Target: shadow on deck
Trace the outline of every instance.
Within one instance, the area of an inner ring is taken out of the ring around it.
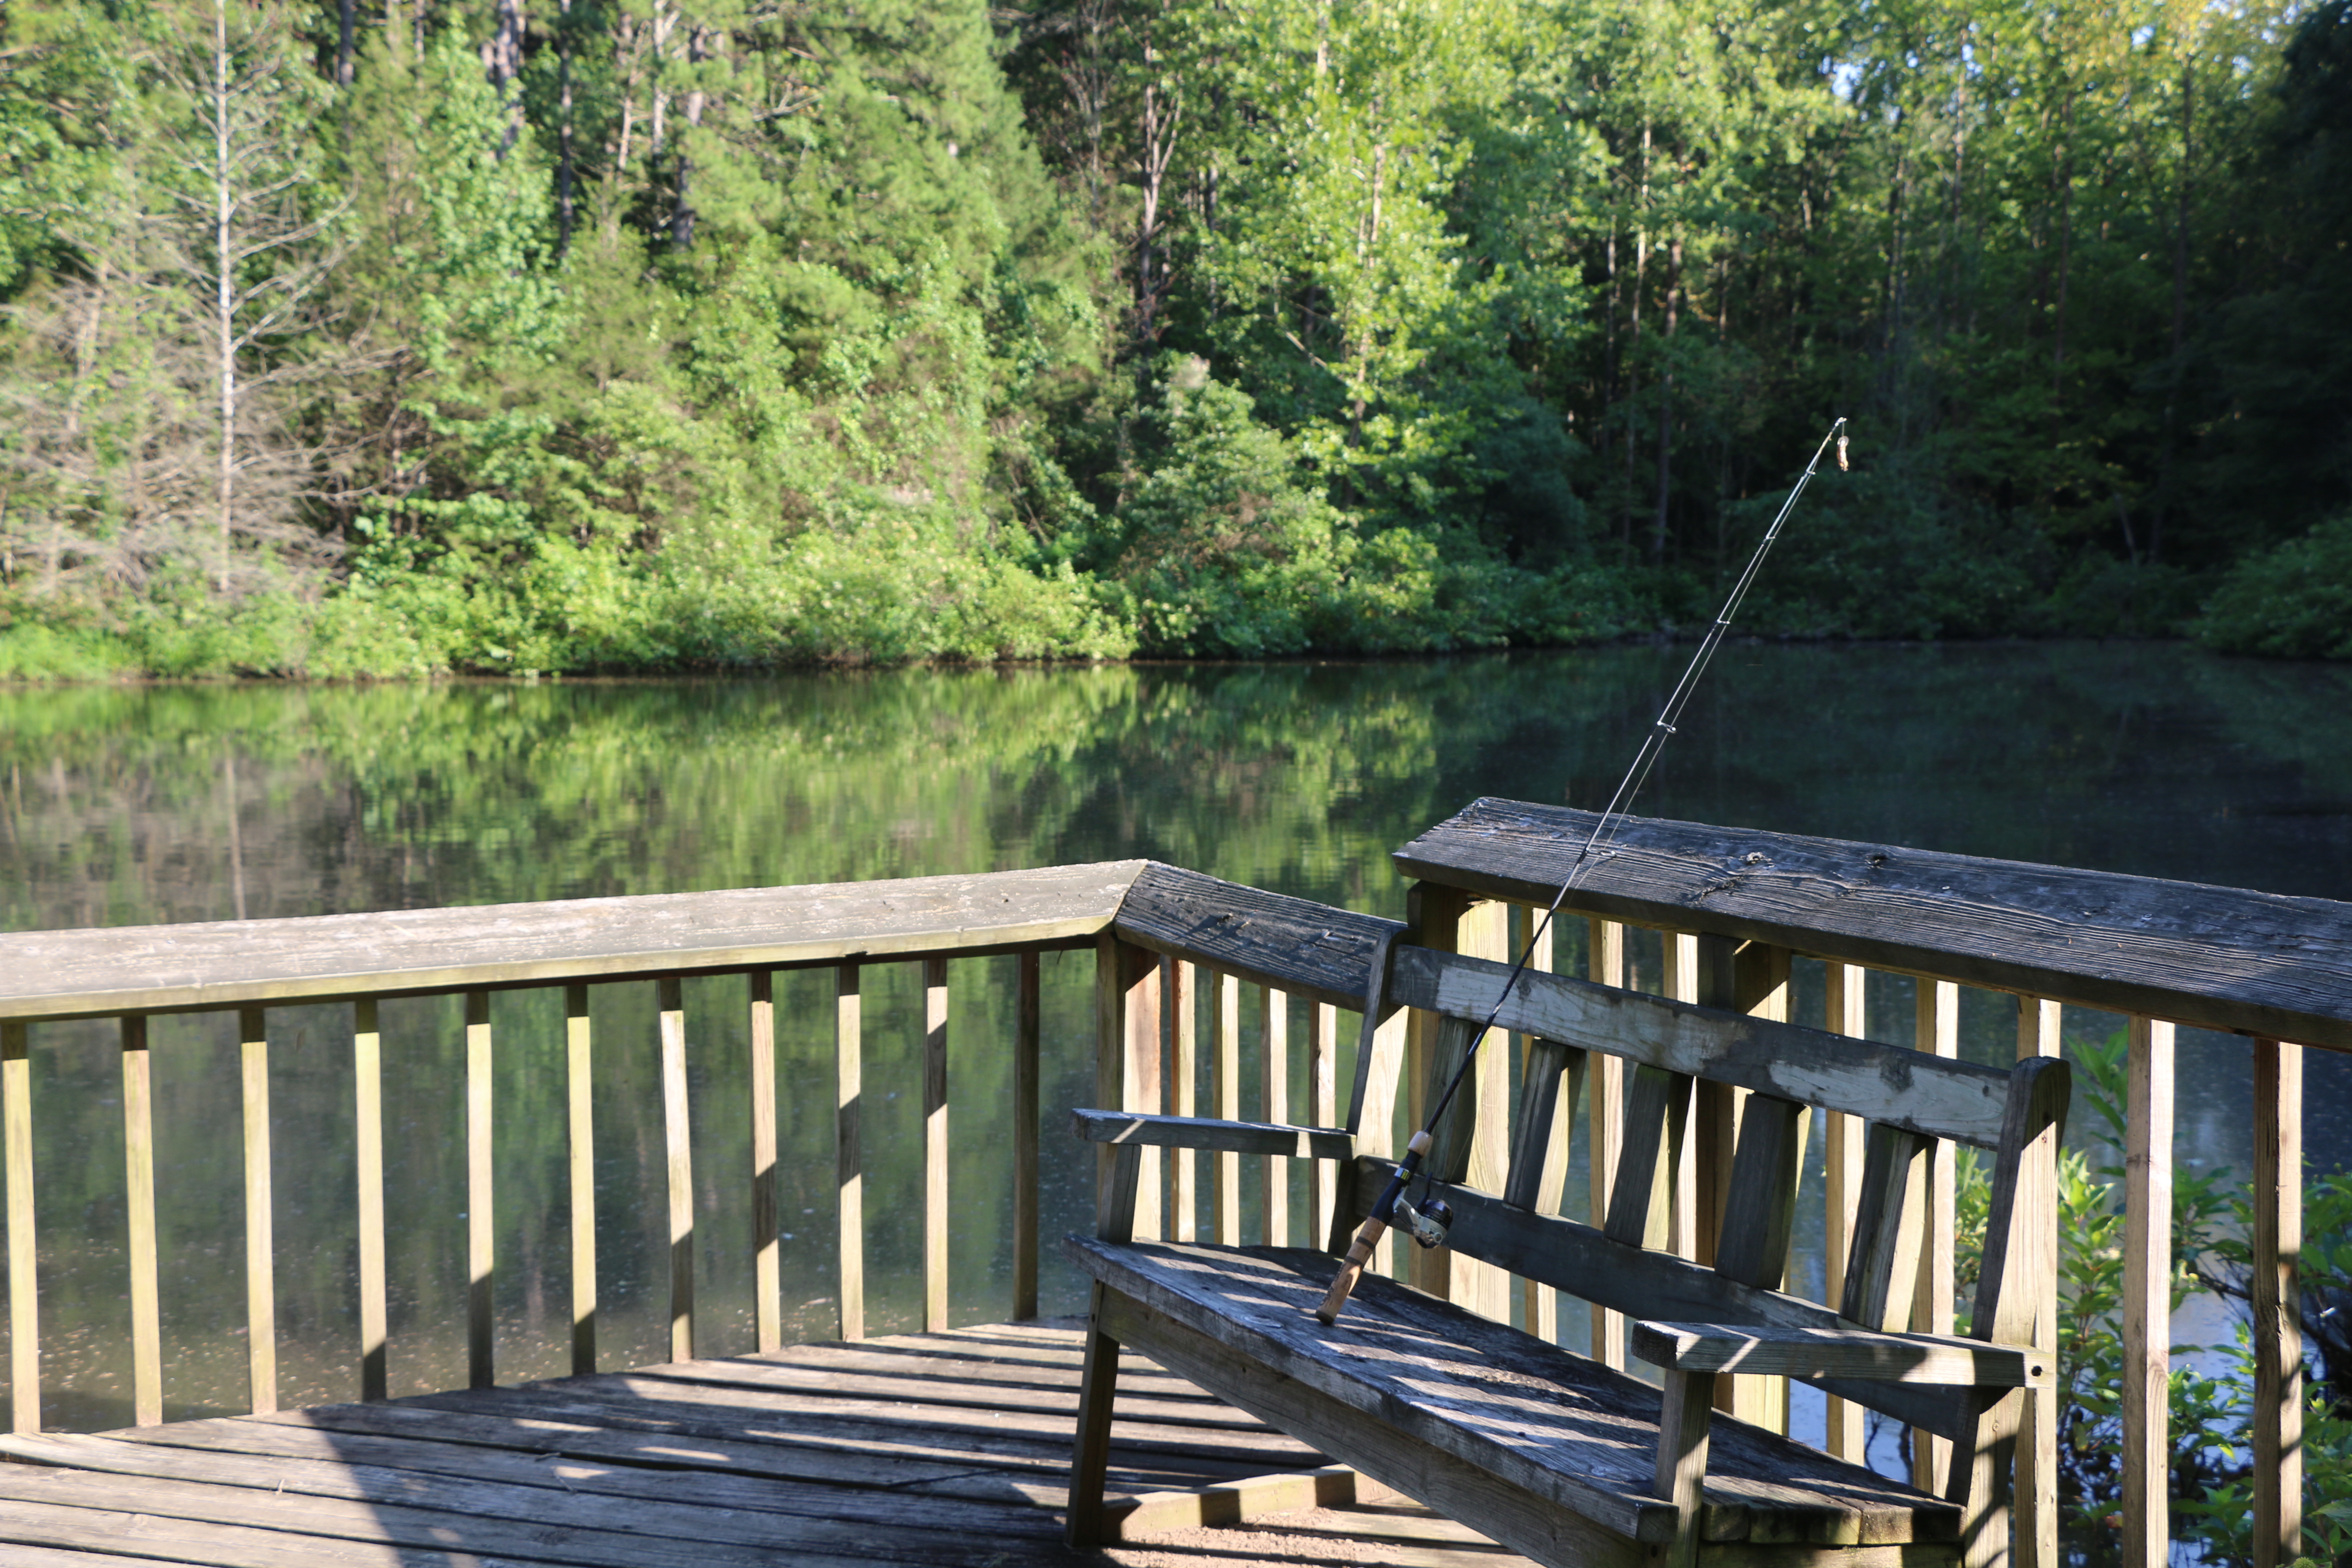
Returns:
[[[1524,1561],[1402,1500],[1270,1512],[1228,1527],[1171,1527],[1167,1501],[1097,1557],[1076,1557],[1059,1542],[1081,1351],[1079,1325],[1067,1321],[982,1326],[503,1388],[73,1436],[0,1436],[0,1546],[11,1568],[128,1568],[164,1562],[223,1568],[515,1568],[549,1563],[599,1568],[870,1568],[877,1563],[986,1568],[1092,1561],[1140,1568],[1381,1563],[1421,1568],[1515,1568]],[[1187,1491],[1321,1466],[1320,1455],[1136,1357],[1122,1371],[1109,1484],[1129,1497]],[[1301,1500],[1296,1486],[1243,1494],[1273,1505]]]

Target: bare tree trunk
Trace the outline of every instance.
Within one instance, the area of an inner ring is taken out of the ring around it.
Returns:
[[[2184,349],[2189,247],[2193,142],[2194,81],[2192,62],[2184,58],[2181,75],[2182,130],[2181,159],[2177,189],[2170,341],[2170,368],[2154,505],[2149,528],[2147,555],[2151,563],[2159,559],[2163,529],[2171,497],[2179,404],[2185,375]]]
[[[1636,508],[1635,462],[1637,443],[1634,405],[1638,395],[1639,367],[1635,358],[1641,336],[1642,293],[1645,278],[1648,251],[1646,226],[1647,185],[1647,163],[1652,140],[1652,128],[1646,117],[1643,127],[1636,214],[1634,269],[1632,280],[1627,347],[1628,367],[1623,447],[1623,537],[1629,550],[1632,546]]]
[[[519,85],[526,26],[523,0],[496,0],[492,31],[482,46],[482,58],[490,85],[499,96],[505,118],[497,154],[502,162],[513,150],[523,126],[523,110]]]
[[[235,471],[234,463],[237,387],[236,365],[233,220],[235,207],[230,163],[226,0],[215,0],[215,20],[213,64],[213,114],[215,136],[215,323],[218,358],[217,547],[216,588],[225,595],[229,588]]]
[[[575,205],[576,164],[574,141],[575,121],[572,89],[572,0],[559,0],[558,43],[559,66],[558,167],[558,256],[567,255],[576,217]]]
[[[355,0],[339,0],[339,18],[338,47],[335,79],[339,87],[348,89],[352,85],[354,62]]]
[[[1147,76],[1141,115],[1141,195],[1135,239],[1137,340],[1144,344],[1156,342],[1159,333],[1158,307],[1166,287],[1165,264],[1157,244],[1166,171],[1171,159],[1181,114],[1181,102],[1172,102],[1157,79],[1159,55],[1147,23],[1140,53]]]
[[[692,163],[690,141],[681,133],[674,158],[675,173],[671,242],[679,250],[688,249],[693,242],[696,216],[691,202]],[[688,130],[700,127],[708,99],[698,71],[688,89],[683,107]],[[690,67],[698,67],[709,58],[710,29],[698,25],[688,30],[688,58]]]
[[[2072,95],[2065,100],[2058,174],[2060,239],[2055,291],[2052,384],[2053,421],[2063,404],[2063,382],[2071,259],[2073,158],[2071,131],[2074,113]]]
[[[1671,478],[1673,372],[1671,353],[1678,325],[1683,245],[1678,233],[1670,241],[1664,328],[1665,349],[1659,385],[1656,494],[1651,552],[1654,562],[1662,564],[1666,552]]]
[[[1359,265],[1369,275],[1376,256],[1381,224],[1381,203],[1388,148],[1384,142],[1374,148],[1369,209],[1365,222],[1360,226]],[[1360,448],[1365,400],[1362,392],[1374,346],[1369,331],[1358,331],[1349,346],[1349,356],[1356,367],[1357,388],[1351,400],[1349,447]]]

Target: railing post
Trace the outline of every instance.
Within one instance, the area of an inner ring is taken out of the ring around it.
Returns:
[[[2253,1044],[2254,1100],[2253,1268],[2250,1284],[2254,1355],[2252,1553],[2254,1568],[2279,1568],[2303,1555],[2303,1347],[2300,1321],[2299,1260],[2302,1240],[2302,1046],[2260,1037]]]
[[[38,1433],[41,1424],[41,1385],[37,1301],[37,1260],[27,1025],[20,1020],[0,1021],[0,1120],[5,1163],[11,1344],[11,1430],[17,1433]]]
[[[2059,1562],[2059,1511],[2056,1507],[2059,1394],[2027,1389],[2022,1395],[2014,1493],[2015,1556],[2032,1568],[2053,1568]],[[2062,1005],[2055,1000],[2021,995],[2018,999],[2018,1060],[2062,1055]],[[2043,1253],[2033,1277],[2042,1282],[2041,1298],[2034,1303],[2032,1344],[2054,1358],[2057,1345],[2058,1296],[2058,1243],[2054,1224],[2042,1242]],[[2043,1507],[2045,1492],[2053,1506]],[[2056,1194],[2051,1199],[2054,1217]]]
[[[353,1006],[354,1132],[362,1400],[373,1401],[388,1398],[388,1297],[384,1215],[381,1036],[377,998],[362,996]]]
[[[1955,1319],[1956,1155],[1949,1140],[1936,1140],[1930,1161],[1926,1211],[1927,1226],[1918,1263],[1918,1275],[1913,1296],[1911,1325],[1914,1331],[1948,1335],[1953,1332]],[[1946,1058],[1958,1057],[1958,984],[1920,979],[1915,1000],[1915,1048]],[[1913,1431],[1912,1478],[1915,1486],[1942,1496],[1948,1479],[1953,1450],[1950,1439],[1916,1430]]]
[[[1624,1079],[1622,1059],[1606,1053],[1593,1053],[1589,1068],[1588,1111],[1589,1223],[1598,1228],[1607,1224],[1614,1175],[1622,1152]],[[1622,988],[1625,983],[1624,927],[1619,922],[1587,917],[1587,978],[1596,984]],[[1625,1319],[1622,1312],[1596,1307],[1591,1312],[1591,1355],[1604,1364],[1622,1371],[1625,1365]]]
[[[781,1295],[780,1222],[778,1194],[773,974],[765,969],[753,972],[749,977],[748,1056],[749,1125],[751,1162],[751,1222],[753,1259],[755,1346],[761,1352],[778,1350],[782,1342]]]
[[[1013,1107],[1013,1320],[1025,1321],[1037,1317],[1040,1233],[1040,1170],[1041,954],[1032,948],[1017,955]]]
[[[264,1009],[246,1006],[237,1010],[242,1094],[249,1407],[254,1414],[270,1414],[278,1408],[275,1345],[274,1277],[268,1052]]]
[[[1834,1112],[1826,1117],[1824,1127],[1825,1174],[1825,1305],[1842,1310],[1847,1260],[1852,1249],[1864,1165],[1864,1125],[1860,1118]],[[1825,963],[1825,1028],[1829,1032],[1859,1038],[1865,1034],[1866,969],[1832,960]],[[1826,1449],[1834,1456],[1857,1463],[1864,1462],[1866,1450],[1866,1408],[1832,1394],[1826,1398]]]
[[[152,1080],[147,1017],[134,1014],[120,1020],[126,1171],[126,1242],[132,1345],[134,1424],[145,1426],[162,1421],[159,1263],[154,1197],[154,1153],[152,1110]],[[363,1274],[366,1262],[363,1206],[362,1258]]]
[[[1160,1093],[1160,992],[1158,965],[1149,951],[1124,942],[1108,930],[1097,938],[1097,1105],[1150,1114],[1159,1111]],[[1147,1148],[1139,1151],[1135,1205],[1135,1236],[1141,1240],[1160,1238],[1162,1205],[1159,1150]],[[1115,1145],[1097,1144],[1097,1213],[1109,1201]]]
[[[1285,1125],[1291,1121],[1289,1105],[1288,994],[1271,986],[1262,987],[1261,1025],[1263,1085],[1263,1121]],[[1290,1160],[1269,1156],[1263,1160],[1266,1244],[1276,1247],[1289,1246],[1289,1218]]]
[[[674,974],[656,980],[656,1000],[664,1118],[669,1248],[669,1316],[668,1353],[672,1362],[689,1362],[695,1355],[695,1251],[690,1118],[681,979]]]
[[[835,1135],[837,1251],[839,1280],[838,1336],[846,1342],[865,1338],[864,1226],[862,1199],[862,1006],[860,965],[849,961],[835,969],[834,1048],[836,1109]]]
[[[494,1384],[495,1244],[495,1166],[493,1146],[493,1039],[488,991],[475,989],[465,994],[466,1072],[466,1121],[467,1190],[468,1327],[469,1387],[481,1388]]]
[[[2168,1376],[2174,1105],[2174,1025],[2137,1015],[2131,1019],[2126,1110],[2126,1213],[2122,1288],[2124,1363],[2122,1376],[2123,1568],[2164,1568],[2168,1559]]]
[[[923,960],[925,1003],[924,1084],[924,1232],[923,1271],[926,1331],[940,1331],[949,1327],[950,1258],[950,1163],[948,1030],[949,1021],[948,962],[943,956]]]
[[[593,1101],[593,1038],[588,991],[584,983],[566,985],[567,1151],[571,1228],[572,1372],[576,1376],[596,1372],[598,1299],[596,1248],[596,1199]]]

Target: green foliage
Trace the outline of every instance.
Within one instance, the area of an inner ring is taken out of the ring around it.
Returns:
[[[2352,511],[2318,524],[2306,535],[2242,559],[2226,574],[2197,626],[2200,639],[2221,651],[2289,658],[2352,658]]]

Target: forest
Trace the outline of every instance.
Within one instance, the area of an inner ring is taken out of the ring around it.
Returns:
[[[1744,628],[1786,637],[2194,636],[2230,652],[2352,658],[2352,2],[1794,0],[17,0],[0,25],[0,679],[691,670],[836,663],[1400,653],[1589,641],[1702,626],[1837,416],[1851,420],[1852,472],[1825,460],[1743,613]]]

